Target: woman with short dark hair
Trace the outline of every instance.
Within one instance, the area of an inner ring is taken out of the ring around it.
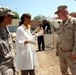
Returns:
[[[28,73],[31,75],[35,75],[35,67],[37,64],[37,59],[34,45],[35,41],[36,35],[32,35],[30,31],[30,26],[31,28],[30,24],[31,20],[31,15],[28,13],[24,13],[21,17],[21,21],[19,27],[17,28],[16,35],[16,42],[17,46],[16,44],[17,48],[16,59],[18,69],[20,69],[21,73],[21,75],[28,75]]]

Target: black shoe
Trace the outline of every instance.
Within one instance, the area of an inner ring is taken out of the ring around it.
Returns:
[[[42,50],[40,50],[35,51],[38,52]]]
[[[45,49],[43,49],[41,50],[45,51]]]

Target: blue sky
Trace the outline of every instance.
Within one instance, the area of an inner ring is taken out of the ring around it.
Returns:
[[[76,12],[76,0],[0,0],[0,6],[7,6],[13,10],[13,11],[17,11],[20,16],[24,13],[30,13],[32,15],[32,19],[33,18],[38,15],[47,16],[45,17],[50,17],[51,18],[57,16],[53,13],[57,10],[57,6],[62,5],[67,5],[68,7],[68,11],[71,12]]]

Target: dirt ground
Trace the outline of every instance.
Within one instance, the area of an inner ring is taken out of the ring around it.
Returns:
[[[58,57],[55,56],[55,50],[53,49],[54,50],[50,49],[46,49],[46,51],[43,51],[37,52],[38,62],[39,63],[37,67],[36,68],[36,75],[60,75],[60,71],[59,64]]]

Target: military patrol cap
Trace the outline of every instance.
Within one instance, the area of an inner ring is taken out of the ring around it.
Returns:
[[[65,5],[60,5],[59,7],[58,5],[57,11],[54,13],[57,14],[60,10],[65,9],[68,7]]]
[[[7,7],[3,6],[1,7],[0,8],[0,16],[9,15],[14,16],[14,15],[11,9]]]

